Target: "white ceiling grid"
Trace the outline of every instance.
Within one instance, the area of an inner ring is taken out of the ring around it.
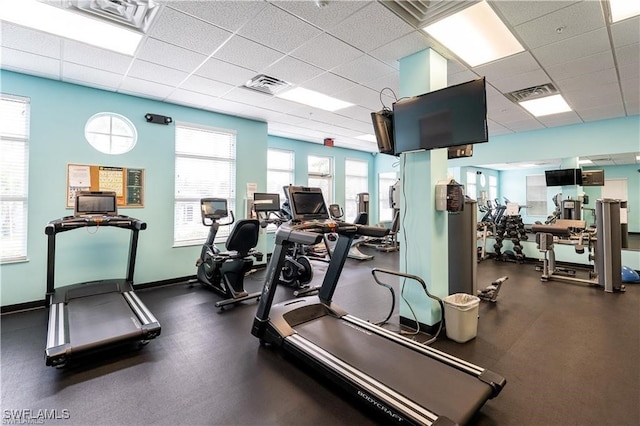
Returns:
[[[312,1],[212,1],[162,0],[163,8],[133,58],[3,22],[1,26],[0,64],[4,69],[266,121],[271,134],[319,143],[326,137],[333,137],[337,145],[375,152],[377,144],[360,140],[356,136],[373,132],[369,113],[394,103],[393,92],[380,90],[387,87],[399,93],[398,59],[432,46],[448,58],[448,84],[456,84],[486,75],[490,136],[638,114],[640,109],[640,16],[609,25],[600,1],[493,1],[489,3],[526,48],[524,52],[487,64],[471,68],[442,48],[421,30],[406,22],[377,1],[331,0],[321,9]],[[351,102],[354,106],[332,113],[281,99],[241,87],[246,81],[261,73]],[[506,98],[504,93],[546,83],[555,84],[572,108],[571,112],[536,118]]]

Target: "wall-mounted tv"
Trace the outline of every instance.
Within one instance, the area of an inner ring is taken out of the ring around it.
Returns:
[[[560,169],[556,170],[546,170],[545,172],[546,186],[559,186],[582,185],[582,173],[581,169]]]
[[[604,170],[583,170],[582,173],[582,186],[605,186],[605,179]]]
[[[372,112],[371,117],[379,152],[387,154],[394,154],[393,125],[393,113],[389,110],[383,110],[378,112]]]
[[[486,95],[486,86],[484,77],[475,80],[398,101],[393,104],[394,151],[396,155],[405,152],[419,150],[426,150],[479,143],[488,141]]]

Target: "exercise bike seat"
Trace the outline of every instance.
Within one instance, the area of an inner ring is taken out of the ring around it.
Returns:
[[[215,259],[219,266],[222,276],[234,297],[244,297],[246,294],[243,283],[245,274],[250,270],[253,265],[253,260],[249,256],[261,257],[263,255],[253,250],[258,242],[260,223],[257,219],[244,219],[238,221],[228,237],[225,246],[227,251],[218,253]]]

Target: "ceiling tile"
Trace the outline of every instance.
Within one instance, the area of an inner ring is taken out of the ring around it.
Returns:
[[[60,38],[38,31],[15,25],[3,21],[0,25],[0,44],[5,47],[26,52],[57,59],[61,59],[61,42]]]
[[[164,8],[151,28],[149,35],[156,39],[160,40],[207,55],[211,54],[219,46],[232,35],[232,33],[200,20],[171,8]],[[184,30],[188,28],[188,32]]]
[[[84,85],[112,90],[114,90],[118,88],[123,78],[121,74],[111,72],[68,62],[63,62],[62,67],[62,80]]]
[[[235,86],[243,85],[245,83],[256,75],[255,71],[244,68],[213,58],[209,58],[202,66],[195,71],[195,74]]]
[[[394,73],[387,74],[381,77],[369,82],[363,85],[374,90],[379,93],[385,89],[383,93],[382,93],[384,101],[390,105],[390,103],[396,100],[399,92],[399,72],[392,72]],[[389,98],[388,100],[385,98]]]
[[[624,116],[624,108],[622,103],[616,103],[614,104],[603,104],[590,108],[581,109],[577,112],[582,119],[586,122],[595,121],[613,118],[615,117]]]
[[[481,76],[484,76],[491,81],[503,79],[505,75],[520,74],[541,69],[539,65],[533,57],[530,52],[527,51],[513,55],[506,58],[473,68],[474,72]]]
[[[221,96],[233,89],[235,86],[210,79],[196,75],[191,75],[181,84],[180,88],[189,91],[216,97]]]
[[[0,49],[1,64],[3,69],[15,71],[37,76],[55,79],[60,79],[60,61],[56,59],[4,47]]]
[[[603,28],[568,39],[541,47],[533,50],[532,52],[535,58],[545,67],[556,65],[608,51],[610,48],[609,40],[606,28]]]
[[[640,43],[634,43],[615,49],[616,62],[620,65],[636,65],[640,64]]]
[[[315,78],[304,83],[304,87],[313,90],[329,95],[333,95],[353,87],[357,84],[335,74],[327,72]]]
[[[210,96],[204,94],[182,89],[176,89],[165,101],[198,108],[203,108],[209,104],[210,104],[217,98]]]
[[[530,114],[521,107],[515,104],[510,104],[512,105],[506,106],[498,111],[493,109],[489,114],[489,118],[498,123],[509,128],[511,123],[516,123],[525,121],[533,119]]]
[[[494,136],[502,134],[514,133],[512,131],[501,125],[491,120],[487,120],[487,124],[489,136]]]
[[[611,33],[614,47],[619,47],[631,44],[636,44],[639,42],[640,34],[640,15],[632,18],[612,24],[611,25]]]
[[[343,21],[346,18],[367,4],[365,1],[332,1],[325,7],[319,8],[314,1],[305,0],[307,1],[276,1],[271,3],[278,7],[287,10],[292,14],[322,29],[328,29]]]
[[[255,105],[260,106],[270,98],[273,96],[250,89],[242,87],[238,87],[230,91],[223,96],[223,99],[231,100],[232,101],[249,105]]]
[[[364,51],[368,52],[414,31],[415,29],[395,15],[395,14],[378,2],[370,2],[367,6],[359,10],[346,19],[329,31],[332,34],[355,47]]]
[[[575,91],[587,87],[591,87],[606,84],[616,83],[618,78],[615,68],[609,68],[609,69],[588,74],[585,74],[567,79],[556,81],[556,87],[561,91]]]
[[[535,130],[545,128],[542,124],[533,118],[529,118],[529,119],[518,121],[509,122],[505,127],[512,131],[518,132]]]
[[[123,93],[132,94],[152,99],[162,100],[168,96],[174,89],[173,87],[157,83],[126,76],[123,80],[117,92]]]
[[[172,86],[178,86],[188,75],[188,73],[141,60],[134,60],[134,61],[127,75],[133,77],[149,81],[154,81],[161,84]]]
[[[368,55],[364,55],[350,62],[344,64],[333,69],[332,72],[336,74],[351,80],[360,84],[364,84],[379,76],[389,74],[395,72],[396,70],[390,66]]]
[[[537,120],[547,127],[552,127],[568,125],[576,124],[582,122],[582,120],[575,111],[570,111],[562,113],[547,115],[548,116],[537,117]]]
[[[577,1],[544,1],[530,0],[528,1],[492,1],[491,5],[505,18],[507,22],[514,26],[530,21],[566,7]]]
[[[139,51],[137,58],[145,60],[179,70],[190,72],[200,65],[206,58],[207,56],[149,37]]]
[[[364,123],[371,123],[371,114],[374,110],[357,105],[340,110],[337,114],[354,119]]]
[[[326,70],[329,70],[341,64],[352,60],[362,55],[361,51],[328,34],[323,34],[306,43],[290,54],[295,57]]]
[[[447,86],[455,85],[473,80],[478,78],[478,74],[475,73],[469,70],[465,70],[460,72],[448,75],[447,78]]]
[[[635,115],[640,115],[640,102],[636,101],[626,101],[625,99],[625,108],[628,116]]]
[[[266,74],[281,79],[293,84],[299,84],[316,77],[325,72],[324,70],[290,56],[286,56],[262,71]]]
[[[214,54],[214,58],[249,69],[260,71],[282,57],[282,53],[270,48],[240,36],[234,36]]]
[[[637,75],[635,78],[627,80],[622,80],[620,83],[625,95],[624,96],[625,101],[637,102],[640,101],[640,76]]]
[[[225,29],[235,32],[258,14],[263,9],[267,7],[267,2],[251,1],[236,1],[232,0],[228,1],[213,1],[209,0],[195,1],[179,1],[171,0],[167,2],[171,8],[182,11]]]
[[[132,57],[70,40],[63,40],[62,59],[66,61],[112,72],[124,74],[128,69],[133,59]]]
[[[528,88],[550,82],[550,77],[541,69],[533,71],[514,75],[509,75],[508,77],[498,80],[491,81],[491,84],[496,88],[503,93],[508,93],[514,91]]]
[[[358,105],[363,106],[367,108],[371,108],[371,111],[376,111],[381,109],[380,96],[376,91],[363,86],[358,85],[337,94],[336,95],[339,99]]]
[[[615,66],[613,56],[610,51],[606,51],[597,54],[569,61],[560,63],[556,65],[545,68],[550,77],[555,81],[592,73],[605,70]]]
[[[605,23],[600,3],[595,1],[583,1],[522,24],[515,27],[515,32],[530,50],[567,39],[601,28],[605,28]],[[580,15],[580,19],[575,18]]]
[[[384,62],[397,69],[399,68],[398,60],[405,57],[425,49],[432,47],[424,32],[419,29],[379,47],[371,51],[370,55]]]
[[[319,35],[321,31],[300,19],[274,6],[270,5],[256,17],[238,31],[239,34],[284,53],[290,52],[311,39]]]
[[[583,88],[573,91],[564,91],[563,96],[569,105],[575,110],[579,110],[584,108],[588,108],[594,105],[609,104],[615,104],[623,102],[620,92],[620,88],[617,82],[612,84],[598,85],[587,88],[587,91]]]

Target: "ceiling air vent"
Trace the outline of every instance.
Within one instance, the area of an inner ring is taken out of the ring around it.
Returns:
[[[152,21],[160,9],[160,5],[153,0],[64,0],[64,6],[72,10],[85,14],[102,17],[126,26],[132,27],[145,33],[147,32]]]
[[[553,95],[558,93],[558,91],[553,84],[549,83],[540,85],[529,88],[523,89],[503,94],[508,98],[514,102],[518,103],[524,101],[548,96]]]
[[[464,1],[436,0],[385,0],[381,3],[407,22],[418,28],[422,28],[436,21],[449,16],[478,2],[480,0]]]
[[[248,81],[244,84],[244,87],[267,94],[273,95],[282,90],[286,88],[291,86],[291,84],[283,80],[278,79],[274,77],[268,76],[263,74],[259,74]]]

